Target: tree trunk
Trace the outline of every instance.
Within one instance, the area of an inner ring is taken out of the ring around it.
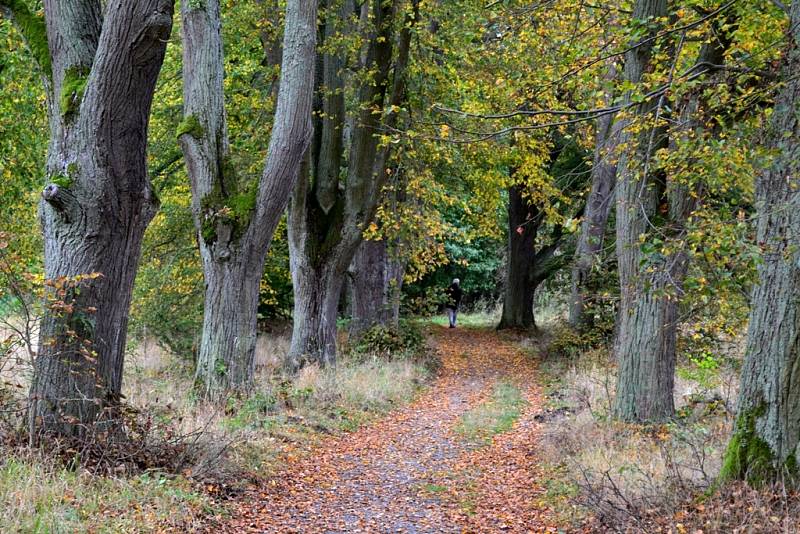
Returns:
[[[187,2],[182,3],[184,47],[184,119],[178,131],[191,182],[193,214],[203,266],[206,288],[203,328],[196,375],[206,397],[219,401],[230,391],[247,391],[252,385],[259,288],[264,263],[274,231],[285,209],[311,136],[311,108],[316,35],[316,2],[312,0],[290,0],[287,5],[283,47],[283,62],[274,123],[267,157],[261,179],[253,183],[238,176],[231,160],[224,106],[224,66],[220,8],[219,0],[208,0],[202,4]]]
[[[524,186],[518,184],[509,188],[508,215],[509,221],[508,244],[508,255],[506,273],[506,280],[502,314],[498,329],[519,328],[535,327],[533,308],[535,287],[531,283],[536,253],[535,246],[540,217],[538,209],[530,205],[523,194]]]
[[[399,296],[402,286],[404,271],[400,262],[391,258],[387,240],[366,240],[361,243],[350,267],[353,291],[352,296],[352,319],[350,329],[351,336],[356,337],[374,325],[397,326],[399,319]]]
[[[685,243],[686,227],[703,194],[702,184],[696,184],[690,188],[679,180],[666,180],[664,196],[660,199],[653,193],[638,207],[621,213],[618,203],[618,220],[635,228],[637,233],[624,233],[626,253],[624,268],[628,284],[622,287],[623,303],[620,314],[616,348],[619,367],[615,413],[622,419],[632,421],[662,421],[674,416],[673,392],[678,318],[684,280],[688,269],[689,255]],[[682,99],[677,121],[673,121],[671,140],[702,141],[705,125],[711,117],[703,117],[700,102],[702,89],[696,89]],[[725,28],[717,22],[712,23],[713,36],[702,46],[696,63],[709,71],[724,63],[724,54],[730,43],[735,20],[730,17]],[[640,237],[646,230],[647,220],[642,213],[655,214],[655,203],[660,200],[667,203],[667,220],[659,229],[659,234],[673,242],[670,246],[647,257],[641,252]],[[642,193],[631,188],[652,187],[655,183],[630,179],[631,166],[629,160],[620,187],[624,186],[626,206],[635,206],[637,194],[642,199]],[[659,146],[652,140],[667,134],[651,130],[648,147]],[[623,281],[622,260],[620,259],[620,277]],[[642,157],[649,157],[646,151]]]
[[[44,262],[50,302],[45,310],[31,388],[30,428],[33,434],[39,431],[80,437],[100,418],[110,419],[120,396],[129,306],[144,232],[158,205],[146,172],[147,127],[152,99],[172,24],[172,2],[164,0],[109,1],[102,11],[100,3],[87,0],[66,4],[52,0],[44,2],[51,69],[45,69],[51,135],[47,165],[49,183],[42,192],[41,216],[44,238]]]
[[[616,164],[614,160],[619,132],[614,123],[614,114],[608,114],[598,119],[597,125],[596,140],[591,178],[591,190],[586,206],[576,249],[571,279],[572,283],[569,316],[569,324],[575,328],[583,327],[591,320],[584,312],[588,288],[587,284],[591,272],[598,260],[602,249],[608,220],[613,202],[613,194],[616,178]],[[612,62],[606,77],[613,83],[616,78],[616,70]],[[607,92],[606,105],[613,104],[613,90]]]
[[[652,125],[643,127],[641,132],[632,133],[630,127],[633,121],[629,119],[621,124],[620,145],[627,147],[620,155],[618,165],[619,178],[616,189],[616,243],[621,299],[615,354],[619,367],[614,412],[618,418],[630,421],[660,421],[674,415],[673,389],[674,341],[666,335],[664,327],[672,319],[663,295],[657,296],[648,288],[640,266],[642,258],[639,238],[648,231],[647,220],[655,214],[659,198],[658,185],[645,163],[663,139],[664,132]],[[624,77],[626,82],[639,85],[651,59],[653,41],[643,41],[625,54]],[[638,0],[634,7],[633,20],[659,19],[667,14],[666,0]],[[659,105],[649,100],[638,108],[638,115],[652,121]],[[657,30],[653,28],[647,38]],[[625,102],[631,102],[628,94]]]
[[[247,391],[252,385],[254,370],[254,359],[257,329],[257,312],[259,297],[260,269],[237,257],[223,263],[204,259],[204,275],[206,284],[204,322],[196,369],[198,384],[204,397],[216,401],[223,400],[223,395],[231,391]]]
[[[800,197],[797,192],[800,186],[800,82],[796,77],[800,64],[800,2],[792,2],[790,14],[789,44],[783,59],[782,73],[785,83],[777,97],[768,130],[768,145],[777,154],[771,165],[757,177],[756,194],[758,213],[757,240],[762,251],[762,261],[758,267],[759,282],[753,290],[746,354],[742,374],[737,421],[726,454],[721,477],[743,479],[756,483],[765,483],[786,478],[796,486],[800,456],[800,373]]]

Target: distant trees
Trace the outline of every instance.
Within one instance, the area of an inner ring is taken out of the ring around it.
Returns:
[[[205,279],[204,317],[196,373],[207,397],[218,398],[229,390],[247,390],[252,384],[260,283],[270,242],[287,204],[311,138],[311,108],[313,91],[317,9],[315,0],[291,0],[287,3],[283,44],[283,58],[276,110],[267,158],[260,179],[249,179],[236,170],[229,145],[225,107],[223,49],[219,0],[208,0],[204,2],[182,2],[184,50],[184,119],[177,132],[184,153],[192,189],[192,209]]]
[[[2,0],[0,9],[14,20],[40,68],[45,89],[50,128],[46,185],[42,193],[41,217],[44,237],[44,265],[52,299],[43,319],[30,396],[31,431],[79,436],[92,423],[111,414],[120,397],[129,306],[144,231],[159,205],[147,176],[146,159],[148,120],[156,82],[172,26],[172,2],[162,0],[124,1],[77,0],[68,3],[51,0],[44,1],[44,20],[31,11],[23,0]]]

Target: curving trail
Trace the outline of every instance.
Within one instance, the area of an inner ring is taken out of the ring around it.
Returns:
[[[536,443],[539,427],[533,416],[540,411],[541,397],[534,379],[535,363],[490,330],[434,328],[433,336],[443,364],[437,379],[416,402],[357,432],[324,440],[308,455],[287,460],[286,468],[267,481],[266,486],[242,497],[240,511],[231,522],[215,532],[345,533],[556,532],[547,522],[548,511],[538,504],[543,490],[537,483]],[[495,436],[488,445],[480,446],[453,431],[461,415],[483,402],[492,394],[497,380],[513,381],[528,403],[511,430]]]

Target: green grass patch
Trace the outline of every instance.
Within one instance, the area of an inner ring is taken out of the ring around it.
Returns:
[[[496,313],[484,312],[475,312],[471,313],[459,313],[457,320],[457,327],[472,328],[494,328],[499,322],[499,318]],[[449,321],[445,313],[427,318],[429,323],[445,327],[449,326]]]
[[[501,381],[496,384],[490,399],[462,415],[456,427],[456,431],[470,441],[486,444],[491,440],[492,436],[505,432],[511,429],[514,423],[519,418],[522,408],[527,404],[519,389],[511,383],[506,381]]]

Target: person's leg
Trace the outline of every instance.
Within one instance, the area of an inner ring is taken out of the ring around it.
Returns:
[[[455,324],[455,311],[451,308],[447,307],[446,310],[449,322],[450,328],[454,328]]]
[[[453,311],[452,324],[454,328],[456,326],[458,310],[456,307]]]

